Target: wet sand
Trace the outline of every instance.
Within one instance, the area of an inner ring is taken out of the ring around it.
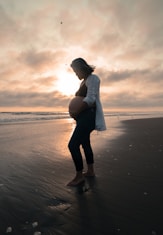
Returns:
[[[86,179],[85,183],[75,188],[67,187],[66,184],[74,175],[74,166],[67,148],[67,144],[73,129],[73,123],[69,120],[58,120],[46,122],[40,122],[20,124],[0,125],[0,221],[0,234],[5,234],[7,231],[15,235],[23,234],[68,235],[87,235],[91,234],[98,235],[140,235],[153,234],[151,235],[163,234],[162,216],[163,208],[162,198],[163,174],[162,168],[163,158],[163,118],[153,118],[149,119],[121,121],[107,119],[108,130],[105,132],[92,134],[92,144],[94,149],[96,177],[92,178]]]

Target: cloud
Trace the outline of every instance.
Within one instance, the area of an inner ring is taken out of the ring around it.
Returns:
[[[36,51],[35,49],[31,49],[24,52],[22,52],[18,58],[19,62],[21,63],[21,62],[33,69],[36,70],[40,71],[48,68],[51,67],[51,68],[54,67],[58,66],[60,63],[60,58],[65,55],[64,51],[54,51],[56,52],[48,51]]]
[[[148,108],[152,109],[154,108],[158,108],[158,109],[162,106],[163,100],[163,96],[161,92],[160,92],[157,94],[152,94],[144,96],[142,93],[134,92],[127,92],[129,93],[123,92],[118,92],[120,93],[116,93],[109,96],[105,96],[103,100],[103,105],[105,109],[110,109],[114,108],[121,109],[129,108],[132,109],[136,108],[136,109],[145,107],[144,108],[144,109]]]
[[[115,107],[124,108],[134,108],[143,107],[147,108],[162,107],[163,101],[162,89],[159,88],[163,86],[163,70],[154,70],[146,69],[144,70],[127,70],[115,72],[111,71],[107,73],[101,73],[101,86],[102,98],[105,108],[109,107],[111,108]]]
[[[136,84],[136,81],[143,81],[145,76],[149,75],[149,71],[147,70],[129,70],[111,71],[107,71],[103,70],[105,71],[100,71],[99,75],[100,75],[102,83],[102,86],[114,87],[118,87],[123,85],[123,86],[128,84],[130,85],[134,84],[134,81]],[[132,90],[132,87],[131,88]]]
[[[148,67],[152,59],[157,59],[162,56],[163,40],[163,31],[161,30],[163,26],[163,13],[162,15],[163,4],[162,0],[150,1],[152,0],[146,1],[147,0],[139,1],[132,0],[128,1],[115,1],[109,1],[108,4],[102,2],[97,4],[95,10],[97,10],[102,20],[100,28],[100,38],[93,38],[91,47],[98,55],[105,57],[107,61],[113,65],[118,63],[122,66],[127,68],[139,68]]]
[[[29,1],[25,2],[19,0],[14,2],[6,1],[0,3],[0,35],[1,51],[0,74],[0,106],[27,106],[29,102],[31,106],[41,105],[48,106],[55,104],[56,106],[65,105],[67,98],[61,95],[56,89],[59,71],[66,70],[72,59],[79,56],[88,59],[88,62],[97,66],[96,72],[101,77],[101,95],[106,107],[119,106],[130,107],[157,105],[162,105],[163,67],[162,56],[163,58],[163,33],[162,29],[163,23],[163,13],[162,15],[163,4],[163,0],[127,0],[123,1],[119,0],[103,1],[94,0],[82,1],[62,1],[42,0],[33,2]]]
[[[28,90],[32,91],[33,92],[38,92],[42,91],[43,92],[52,92],[50,91],[55,90],[55,85],[54,87],[55,80],[56,80],[58,79],[52,76],[49,76],[45,77],[47,76],[43,77],[45,76],[41,77],[42,76],[38,77],[34,79],[32,79],[32,83],[29,83],[28,86]]]
[[[11,43],[13,44],[15,41],[15,39],[14,34],[15,36],[18,32],[18,26],[14,20],[9,16],[8,16],[4,10],[1,6],[0,4],[0,40],[1,46],[6,44]]]
[[[2,91],[0,94],[0,106],[3,107],[47,107],[55,108],[63,107],[63,108],[67,109],[67,105],[69,101],[69,98],[65,96],[61,95],[62,94],[57,91],[49,92],[48,93],[44,92],[33,92],[27,91],[25,92],[21,91],[17,92],[13,91]]]
[[[147,68],[149,69],[137,70],[126,70],[110,71],[106,71],[101,69],[99,72],[100,78],[101,76],[103,86],[110,85],[119,85],[117,84],[124,81],[129,82],[130,82],[134,84],[134,82],[138,81],[142,84],[150,83],[153,87],[153,83],[156,83],[156,85],[162,83],[163,83],[163,70],[157,70],[159,69],[153,70],[155,69]]]

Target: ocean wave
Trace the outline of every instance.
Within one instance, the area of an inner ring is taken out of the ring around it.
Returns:
[[[58,119],[69,118],[69,114],[66,112],[1,112],[0,115],[0,122],[1,124],[6,123],[23,122],[37,121],[46,120],[51,120]]]
[[[68,112],[0,112],[0,124],[15,123],[23,122],[40,121],[53,120],[57,119],[61,119],[70,118],[70,117]],[[105,117],[111,118],[126,119],[144,118],[147,117],[163,117],[163,112],[106,112],[104,113]]]

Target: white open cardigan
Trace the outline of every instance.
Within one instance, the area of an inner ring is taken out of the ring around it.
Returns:
[[[101,102],[100,100],[100,96],[99,92],[100,88],[100,80],[98,76],[94,74],[92,74],[88,76],[85,83],[87,87],[87,94],[83,101],[87,103],[89,105],[87,106],[92,106],[95,102],[96,106],[96,115],[95,126],[95,130],[102,131],[106,130],[106,123],[105,125],[104,115]]]

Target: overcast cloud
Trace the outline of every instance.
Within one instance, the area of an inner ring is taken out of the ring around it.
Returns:
[[[61,1],[45,0],[34,1],[8,0],[0,0],[0,43],[1,47],[0,62],[0,111],[9,111],[14,109],[18,110],[25,109],[29,110],[35,108],[42,110],[50,109],[53,110],[67,110],[67,105],[71,97],[65,94],[57,88],[57,83],[65,74],[65,87],[69,82],[66,76],[66,72],[74,76],[69,66],[72,60],[77,57],[83,57],[91,64],[96,66],[95,72],[100,76],[101,82],[101,98],[105,109],[151,109],[162,110],[163,98],[163,16],[163,0],[109,0],[82,0],[65,0]]]

